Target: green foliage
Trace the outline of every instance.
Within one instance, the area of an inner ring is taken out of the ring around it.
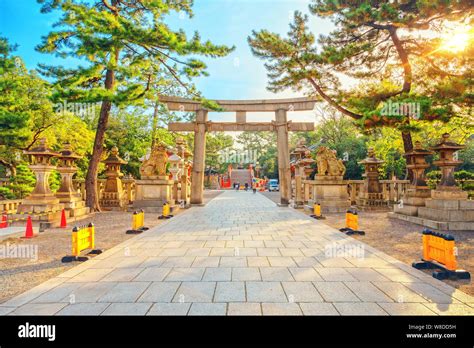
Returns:
[[[114,106],[125,107],[142,102],[144,98],[156,99],[156,90],[151,86],[162,85],[161,90],[166,89],[167,80],[176,80],[191,93],[199,97],[198,93],[183,80],[206,75],[206,65],[195,57],[198,55],[212,57],[221,57],[227,55],[233,48],[213,44],[209,41],[202,41],[197,31],[190,39],[182,30],[174,31],[164,23],[164,16],[173,11],[192,15],[192,1],[141,1],[139,5],[129,2],[118,1],[86,2],[75,0],[37,0],[42,6],[42,12],[60,11],[62,15],[54,31],[44,38],[38,48],[39,52],[52,53],[64,58],[78,58],[88,64],[74,68],[54,67],[41,65],[42,71],[46,76],[54,77],[57,81],[57,99],[79,102],[95,102],[110,101]],[[190,58],[184,60],[185,55]]]
[[[221,173],[225,172],[229,163],[221,162],[222,155],[222,151],[230,150],[232,147],[234,142],[232,136],[224,134],[223,132],[217,132],[210,134],[206,134],[206,166],[215,170]]]
[[[454,117],[463,117],[468,115],[473,102],[472,79],[474,48],[471,44],[464,52],[453,53],[441,50],[441,36],[449,31],[447,22],[458,24],[472,22],[472,10],[467,2],[457,1],[370,1],[356,2],[349,0],[313,0],[309,7],[311,13],[321,18],[331,19],[336,28],[326,36],[322,35],[317,39],[308,26],[308,16],[296,11],[287,36],[282,36],[267,30],[253,31],[248,40],[254,55],[264,60],[269,79],[268,89],[275,92],[290,89],[307,92],[311,95],[317,96],[339,111],[357,120],[357,124],[366,129],[383,126],[396,127],[404,132],[415,131],[420,122],[437,120],[445,122]],[[396,114],[384,111],[388,103],[414,106],[414,110]],[[347,88],[347,78],[356,82],[356,86]],[[394,165],[398,160],[398,156],[393,156]],[[409,121],[417,121],[413,126]],[[391,169],[399,170],[397,165]]]
[[[37,76],[36,71],[28,71],[20,57],[12,55],[13,48],[5,38],[0,38],[0,163],[14,171],[15,167],[21,160],[22,151],[31,147],[38,138],[58,120],[53,111],[53,107],[49,99],[51,93],[49,84]]]
[[[17,171],[16,175],[11,182],[7,187],[11,189],[16,198],[22,199],[26,197],[34,188],[36,180],[35,176],[31,170],[30,170],[26,164],[22,163],[17,166]]]
[[[0,199],[15,199],[16,197],[14,193],[12,192],[11,188],[6,186],[2,186],[1,188],[0,186]]]

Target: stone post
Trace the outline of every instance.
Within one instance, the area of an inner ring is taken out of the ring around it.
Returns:
[[[288,134],[287,113],[285,109],[280,109],[275,112],[276,120],[277,143],[278,159],[279,182],[280,192],[280,206],[287,206],[291,197],[291,176],[288,143]]]
[[[202,205],[203,203],[203,193],[204,175],[205,157],[206,135],[206,124],[208,116],[208,110],[197,110],[196,115],[196,126],[194,140],[194,158],[191,183],[191,204]]]

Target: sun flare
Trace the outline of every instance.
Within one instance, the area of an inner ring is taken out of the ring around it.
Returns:
[[[459,28],[452,32],[448,33],[444,36],[441,44],[439,48],[440,50],[454,52],[454,53],[464,51],[468,47],[473,36],[473,29],[469,26],[467,27]]]

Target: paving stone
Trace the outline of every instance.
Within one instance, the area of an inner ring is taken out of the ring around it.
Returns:
[[[436,315],[436,312],[432,311],[423,304],[417,303],[397,303],[391,302],[393,303],[377,303],[390,315],[404,316],[407,315]]]
[[[105,302],[109,303],[120,302],[135,302],[146,289],[150,284],[149,282],[122,282],[124,283],[119,283],[99,298],[98,302]]]
[[[365,302],[393,302],[393,300],[383,292],[369,282],[360,281],[358,282],[345,282],[344,284],[358,297]]]
[[[293,257],[293,259],[299,268],[300,267],[314,267],[318,266],[322,267],[318,261],[315,258],[311,257]]]
[[[214,295],[216,284],[215,282],[183,282],[177,291],[173,299],[173,302],[212,302]]]
[[[210,256],[226,256],[230,257],[235,256],[235,248],[212,248],[210,254]]]
[[[261,307],[260,303],[239,302],[235,302],[233,303],[229,303],[228,306],[228,310],[227,314],[230,315],[235,315],[242,316],[253,315],[251,316],[258,315],[262,315]]]
[[[296,264],[291,257],[268,257],[271,267],[294,267],[298,266]]]
[[[379,305],[375,303],[371,303],[367,302],[361,303],[347,302],[349,303],[334,303],[334,305],[338,311],[342,315],[361,315],[365,316],[372,315],[388,315]]]
[[[55,314],[58,315],[71,315],[75,316],[88,315],[92,315],[96,316],[101,314],[110,304],[108,303],[78,303],[74,304],[70,304]]]
[[[304,257],[304,256],[300,249],[294,248],[279,248],[279,250],[282,256],[289,257]]]
[[[384,276],[380,273],[373,269],[369,268],[346,268],[345,270],[351,274],[352,276],[358,280],[363,281],[389,281],[389,279]]]
[[[203,268],[193,268],[189,267],[191,268],[173,268],[166,277],[165,280],[168,281],[199,281],[202,279],[205,269]]]
[[[145,269],[141,268],[118,268],[109,273],[100,280],[103,281],[110,281],[114,282],[125,281],[130,281],[133,279],[140,273]]]
[[[463,304],[448,304],[428,303],[424,303],[424,307],[425,306],[432,311],[440,315],[474,315],[474,308],[470,306]]]
[[[278,248],[257,248],[257,252],[258,256],[281,256],[281,254]]]
[[[178,316],[187,315],[188,312],[191,305],[190,303],[154,303],[147,313],[147,315],[153,315],[174,316]]]
[[[382,275],[390,281],[397,282],[420,282],[420,279],[413,276],[413,275],[409,274],[402,270],[397,268],[375,268],[374,270],[381,274]]]
[[[311,282],[282,282],[282,285],[288,298],[288,302],[324,302],[321,296]]]
[[[66,303],[28,303],[18,308],[9,314],[16,315],[25,315],[40,316],[45,315],[49,316],[55,314],[63,308],[69,304]]]
[[[177,282],[153,282],[142,295],[138,298],[137,302],[171,302],[179,287],[181,283]]]
[[[217,268],[207,268],[204,273],[204,275],[202,279],[204,281],[230,281],[232,277],[231,276],[232,269],[230,268],[219,267]]]
[[[113,268],[107,268],[105,269],[87,269],[75,276],[69,279],[68,282],[94,282],[98,281],[114,270]]]
[[[247,257],[248,266],[251,267],[266,267],[270,266],[270,264],[267,257]]]
[[[97,302],[99,298],[116,286],[118,284],[115,282],[95,282],[93,283],[76,283],[81,285],[81,286],[69,294],[64,297],[60,302],[78,303]]]
[[[150,267],[145,269],[134,278],[132,279],[135,281],[162,281],[168,275],[171,270],[171,268],[156,267]]]
[[[194,261],[195,257],[196,256],[183,256],[179,257],[169,257],[162,263],[161,267],[171,268],[176,267],[180,267],[184,268],[191,267]]]
[[[316,268],[317,271],[324,280],[329,281],[356,281],[357,279],[350,273],[345,269],[343,268]]]
[[[263,281],[293,281],[294,279],[288,269],[289,268],[279,267],[261,267],[260,271],[262,278]]]
[[[359,298],[348,288],[341,282],[312,282],[325,301],[330,302],[360,302]]]
[[[219,265],[219,267],[247,267],[247,258],[242,256],[240,257],[221,257]]]
[[[324,315],[339,315],[333,304],[329,303],[322,303],[313,302],[309,303],[301,303],[299,304],[302,311],[304,315],[317,315],[315,316]]]
[[[32,300],[30,303],[49,303],[62,302],[63,299],[73,293],[84,284],[82,283],[63,283],[49,291]]]
[[[243,268],[233,268],[232,271],[232,281],[257,281],[261,280],[261,277],[259,269],[255,267],[245,267]]]
[[[289,270],[293,276],[296,281],[321,281],[323,280],[321,276],[319,274],[314,268],[306,267],[292,267],[294,268],[289,268]]]
[[[207,316],[226,315],[227,308],[227,304],[225,303],[193,303],[188,313],[188,315],[200,316]]]
[[[214,302],[245,302],[246,298],[245,291],[245,282],[218,282],[217,285],[214,297]]]
[[[295,303],[262,303],[262,309],[263,315],[276,315],[280,316],[295,315],[301,315],[302,313],[300,307]]]
[[[105,310],[101,315],[111,315],[124,316],[128,315],[141,316],[145,315],[151,307],[153,303],[111,303]]]
[[[454,303],[458,302],[457,300],[428,284],[420,283],[404,283],[404,285],[413,291],[426,299],[430,302],[439,303]]]
[[[400,283],[392,282],[372,282],[372,283],[390,297],[396,302],[402,303],[409,302],[419,302],[417,303],[428,302],[424,298]]]
[[[198,267],[202,268],[209,267],[218,267],[220,259],[220,257],[196,257],[192,265],[192,267]]]
[[[247,302],[286,302],[287,300],[286,296],[282,287],[279,282],[246,282],[247,296]]]

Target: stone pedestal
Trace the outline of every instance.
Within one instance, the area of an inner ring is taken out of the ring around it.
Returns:
[[[399,204],[394,204],[394,213],[399,214],[411,216],[418,216],[418,209],[425,206],[425,200],[431,196],[431,190],[426,186],[424,187],[411,187],[407,189],[402,199]]]
[[[324,175],[317,174],[313,183],[313,200],[308,201],[311,208],[315,202],[321,204],[321,210],[323,213],[344,212],[350,207],[350,202],[347,190],[347,184],[342,178],[342,176]]]
[[[128,200],[123,189],[121,178],[123,175],[120,171],[120,166],[128,162],[119,157],[118,148],[114,146],[111,151],[107,159],[103,162],[106,166],[106,174],[107,179],[99,201],[101,207],[105,210],[126,210],[128,204]]]
[[[174,184],[174,180],[169,180],[165,177],[160,178],[148,178],[136,181],[136,189],[135,200],[133,203],[133,208],[142,209],[146,212],[157,212],[161,213],[163,204],[167,201],[172,209],[175,207],[174,201],[172,199],[172,193]]]
[[[80,193],[74,190],[72,183],[72,178],[77,170],[76,168],[64,168],[58,167],[58,171],[60,172],[62,179],[61,186],[56,193],[56,197],[58,198],[60,203],[64,204],[64,208],[69,211],[69,217],[77,217],[89,214],[89,208],[85,206],[85,202],[83,201]]]

